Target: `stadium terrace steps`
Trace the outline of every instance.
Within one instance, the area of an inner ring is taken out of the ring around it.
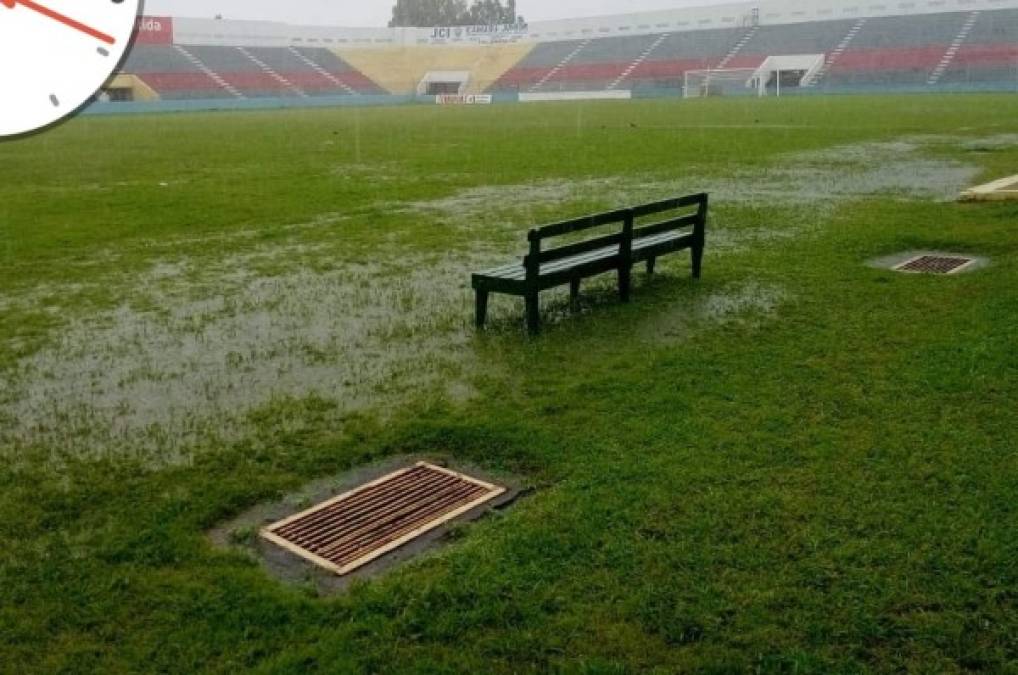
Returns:
[[[981,12],[968,35],[966,41],[962,44],[937,84],[957,84],[981,82],[1011,83],[1018,90],[1018,10],[996,10]]]
[[[141,75],[154,73],[200,72],[193,62],[172,46],[149,46],[135,45],[129,53],[122,67],[123,72]]]
[[[839,49],[843,52],[848,42],[858,31],[858,22],[850,20],[836,20],[827,22],[820,22],[760,27],[727,63],[728,68],[757,68],[768,58],[772,56],[802,54],[840,54]],[[820,78],[814,77],[812,81],[815,82]]]
[[[526,43],[484,46],[427,46],[383,47],[344,49],[338,53],[343,59],[389,92],[395,94],[412,94],[429,71],[466,71],[471,73],[466,93],[481,93],[489,88],[516,64],[528,57],[534,46]]]
[[[376,80],[331,50],[324,48],[301,47],[293,49],[313,62],[341,83],[340,89],[333,89],[323,93],[334,95],[343,94],[376,95],[388,93]],[[311,69],[317,73],[317,69]]]
[[[629,80],[630,86],[638,87],[642,86],[681,89],[684,85],[685,71],[702,69],[709,65],[699,59],[664,59],[649,60],[638,66],[630,76]]]
[[[816,22],[784,25],[762,26],[743,47],[739,55],[761,55],[765,57],[783,55],[808,54],[829,54],[838,49],[858,22],[852,20],[834,20],[825,22]]]
[[[713,29],[701,31],[593,39],[585,49],[575,53],[580,42],[572,41],[539,44],[528,56],[507,72],[491,87],[490,91],[526,91],[543,79],[542,91],[609,90],[613,83],[625,81],[632,86],[681,87],[685,70],[715,67],[748,32],[742,29]],[[573,55],[565,65],[560,65],[569,55]],[[558,70],[548,75],[558,65]]]
[[[950,66],[962,45],[964,43],[974,27],[980,15],[980,11],[974,11],[965,22],[955,39],[951,44],[941,60],[927,81],[928,85],[936,85],[944,73]]]
[[[136,76],[144,82],[149,88],[157,93],[159,99],[167,100],[240,99],[245,97],[232,94],[210,81],[207,75],[200,73],[152,73]]]
[[[627,64],[632,62],[641,56],[659,39],[660,35],[641,35],[604,38],[590,40],[586,47],[569,62],[573,65],[598,64],[604,63]]]
[[[747,45],[760,30],[760,26],[754,26],[736,43],[717,66],[718,69],[723,69],[731,67],[740,67],[733,65],[734,60],[738,57],[743,48]]]
[[[583,42],[573,41],[542,43],[535,46],[526,56],[505,72],[490,86],[489,91],[519,91],[530,90],[536,83],[545,80],[555,67],[560,65],[572,55],[576,54],[578,47]]]
[[[948,84],[982,82],[1010,83],[1018,91],[1018,44],[1003,44],[1001,45],[971,45],[961,48],[949,68],[940,79],[939,84]]]
[[[134,46],[122,68],[122,74],[139,79],[159,98],[182,99],[207,98],[236,98],[177,49],[171,46]],[[150,98],[149,92],[145,92],[145,98]]]
[[[237,48],[213,46],[191,46],[186,49],[216,75],[245,97],[266,97],[293,96],[292,87],[262,69],[256,61],[249,58]]]
[[[1002,44],[1006,43],[1014,44],[1018,38],[1018,9],[986,11],[981,12],[968,36],[967,44],[985,45]]]
[[[621,75],[612,82],[607,88],[611,90],[617,89],[638,67],[650,57],[653,53],[670,35],[666,33],[659,37],[649,46],[623,71]]]
[[[180,45],[175,45],[174,48],[186,59],[218,86],[236,98],[242,99],[246,96],[223,78],[211,68],[199,57]]]
[[[937,45],[948,45],[957,35],[959,28],[967,17],[968,12],[952,12],[939,14],[911,16],[897,16],[870,18],[852,43],[851,50],[885,49],[890,48],[922,48]]]
[[[953,12],[940,14],[903,17],[884,17],[870,19],[853,41],[851,45],[828,70],[827,82],[833,86],[872,86],[885,87],[897,85],[929,86],[934,73],[959,35],[961,29],[971,17],[971,12]]]
[[[803,86],[814,86],[824,79],[824,78],[838,61],[843,53],[849,48],[854,40],[864,27],[868,19],[863,17],[855,22],[844,37],[838,44],[832,52],[828,54],[824,66],[811,78],[807,81],[802,82]]]
[[[200,46],[159,46],[139,45],[134,48],[122,68],[123,73],[136,76],[164,99],[193,99],[331,96],[384,93],[377,85],[326,49],[312,48],[287,48]]]
[[[263,73],[274,80],[297,96],[303,98],[309,97],[306,93],[292,82],[275,70],[244,47],[237,47],[238,51],[260,68]]]
[[[584,50],[587,46],[591,44],[592,40],[586,40],[579,43],[579,45],[554,66],[530,88],[530,92],[535,92],[552,79],[559,73]]]
[[[655,59],[664,61],[690,59],[699,63],[698,68],[718,67],[719,63],[745,35],[745,29],[725,28],[671,34],[655,52]]]
[[[345,93],[350,94],[358,93],[348,85],[335,76],[320,65],[309,56],[303,53],[295,47],[289,47],[288,52],[298,59],[331,84]]]
[[[488,45],[448,45],[380,46],[335,50],[318,47],[275,47],[135,45],[121,70],[147,98],[150,88],[166,99],[340,96],[358,94],[413,94],[429,71],[467,71],[471,74],[466,93],[612,91],[620,88],[681,90],[686,71],[713,68],[757,68],[769,55],[826,54],[826,64],[803,87],[837,90],[875,90],[899,87],[910,90],[933,87],[1018,90],[1018,8],[855,19],[835,19],[795,24],[716,28],[533,43],[526,42]]]
[[[926,84],[931,73],[942,56],[944,46],[932,45],[927,47],[910,47],[873,49],[846,52],[831,70],[827,82],[833,85],[863,85]]]

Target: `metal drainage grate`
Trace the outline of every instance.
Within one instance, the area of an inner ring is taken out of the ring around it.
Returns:
[[[895,271],[916,273],[939,274],[953,274],[961,271],[975,263],[974,259],[965,257],[955,256],[929,255],[923,255],[911,259],[895,267]]]
[[[391,474],[265,528],[261,534],[263,538],[339,575],[345,575],[420,536],[494,499],[505,492],[505,488],[483,482],[449,470],[422,462],[414,466]]]

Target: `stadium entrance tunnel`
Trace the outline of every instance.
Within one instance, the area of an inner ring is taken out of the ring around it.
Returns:
[[[472,74],[468,71],[429,71],[417,86],[417,94],[423,96],[458,95],[466,93]]]

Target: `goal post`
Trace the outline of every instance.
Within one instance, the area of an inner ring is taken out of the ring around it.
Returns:
[[[683,94],[685,98],[699,98],[713,96],[762,96],[761,83],[756,68],[725,68],[719,69],[690,70],[685,72]]]

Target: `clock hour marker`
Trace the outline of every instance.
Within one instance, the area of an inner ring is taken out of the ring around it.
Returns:
[[[96,48],[98,53],[103,56],[109,56],[109,51],[103,47]]]
[[[50,102],[51,102],[54,107],[59,107],[60,103],[58,98],[55,94],[51,94],[49,97]]]

